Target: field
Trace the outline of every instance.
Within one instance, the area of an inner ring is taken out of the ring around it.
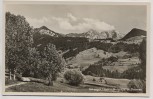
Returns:
[[[129,79],[120,79],[108,78],[106,77],[104,78],[108,86],[109,85],[114,86],[119,85],[121,89],[122,88],[128,88],[127,85],[130,81]],[[93,83],[94,82],[96,84],[101,84],[100,80],[99,82],[100,77],[86,76],[86,81],[84,82]],[[95,80],[96,81],[93,81],[93,77]]]
[[[90,48],[92,49],[88,49],[84,51],[78,53],[80,54],[78,54],[74,57],[67,59],[67,65],[73,68],[74,67],[80,67],[84,69],[88,68],[89,66],[89,65],[93,64],[97,62],[103,58],[107,58],[111,56],[112,54],[113,53],[109,53],[102,50],[99,50],[95,48]]]
[[[103,69],[106,69],[112,71],[110,72],[115,71],[117,70],[119,73],[122,73],[130,68],[133,68],[135,66],[103,66]]]
[[[53,86],[48,86],[42,83],[30,82],[25,82],[25,84],[17,85],[8,87],[4,90],[7,92],[103,92],[105,93],[110,92],[108,93],[113,92],[120,92],[116,89],[116,85],[120,85],[119,87],[122,89],[127,89],[127,84],[128,84],[130,80],[126,79],[121,79],[105,78],[105,79],[107,82],[107,84],[103,84],[98,81],[101,78],[99,77],[85,76],[85,80],[84,83],[80,84],[79,86],[75,86],[69,85],[70,84],[64,82],[60,82],[61,79],[60,78],[56,81],[55,81]],[[96,79],[96,82],[93,81],[93,78]],[[20,83],[22,82],[17,82]]]
[[[68,84],[64,83],[56,82],[54,82],[54,86],[48,86],[41,83],[29,82],[28,83],[21,85],[10,87],[6,89],[6,92],[103,92],[107,93],[107,92],[111,93],[110,92],[117,92],[119,91],[112,90],[110,91],[109,88],[106,88],[94,85],[82,84],[81,84],[78,86],[72,86]]]

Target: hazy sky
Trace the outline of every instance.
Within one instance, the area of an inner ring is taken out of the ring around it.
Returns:
[[[6,7],[6,11],[9,11],[14,14],[19,14],[24,16],[30,24],[31,26],[36,27],[40,27],[44,25],[46,26],[50,29],[56,32],[63,33],[81,32],[85,32],[89,30],[90,29],[94,29],[98,31],[100,31],[115,30],[125,34],[131,30],[133,28],[137,28],[146,30],[146,20],[147,10],[146,6],[134,5],[84,5],[53,5],[49,4],[47,5],[35,4],[19,5],[16,4],[12,5],[7,5]]]

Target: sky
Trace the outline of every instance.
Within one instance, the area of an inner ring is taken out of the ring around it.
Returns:
[[[146,6],[144,5],[70,5],[50,4],[46,4],[48,5],[42,4],[9,4],[7,5],[6,6],[6,11],[8,11],[16,15],[21,15],[25,17],[26,19],[30,24],[32,26],[35,28],[41,27],[42,26],[46,26],[53,31],[65,34],[70,33],[79,33],[86,32],[91,29],[93,29],[99,31],[109,31],[114,30],[124,34],[127,34],[131,29],[136,28],[146,30],[147,10]]]

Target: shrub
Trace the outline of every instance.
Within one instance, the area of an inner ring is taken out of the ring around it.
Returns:
[[[94,83],[96,80],[94,77],[93,79]]]
[[[72,85],[76,86],[80,84],[83,80],[83,75],[79,72],[75,70],[70,70],[66,72],[65,71],[64,77],[68,82],[71,86]]]
[[[62,79],[59,81],[62,83],[64,83],[64,80]]]
[[[118,60],[118,57],[112,56],[108,58],[108,61],[115,62]]]
[[[145,93],[146,91],[146,81],[142,80],[139,79],[139,80],[134,79],[132,80],[127,84],[129,85],[127,85],[130,90],[130,92],[134,92],[133,93],[137,92],[141,92]],[[139,89],[137,90],[132,90],[134,89]]]

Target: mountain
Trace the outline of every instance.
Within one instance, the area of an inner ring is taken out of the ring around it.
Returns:
[[[50,42],[55,41],[53,40],[59,37],[62,37],[62,35],[53,31],[49,29],[45,26],[43,26],[39,28],[35,28],[34,31],[33,39],[34,41],[34,46],[39,46],[43,48],[43,46],[44,46]]]
[[[45,26],[41,26],[43,27],[37,28],[34,30],[41,35],[48,35],[54,37],[61,37],[63,35],[59,33],[57,33],[49,29]]]
[[[130,31],[130,32],[125,35],[121,40],[130,40],[130,38],[137,38],[138,40],[139,36],[141,38],[144,36],[146,36],[146,31],[140,29],[134,28]]]
[[[88,31],[83,33],[70,33],[65,36],[72,37],[83,37],[91,39],[105,39],[109,38],[116,39],[118,38],[118,34],[115,30],[109,31],[105,31],[99,32],[95,30],[92,29]]]

